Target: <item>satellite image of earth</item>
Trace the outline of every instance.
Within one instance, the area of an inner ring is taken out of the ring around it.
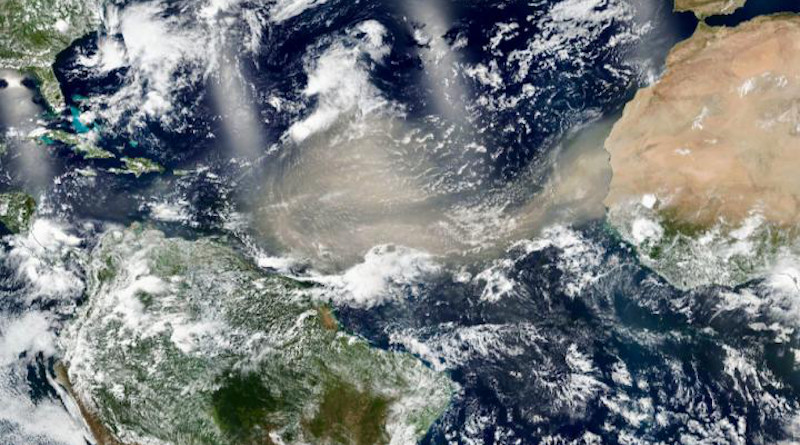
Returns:
[[[0,444],[19,445],[345,445],[800,444],[800,1],[790,0],[0,0]]]

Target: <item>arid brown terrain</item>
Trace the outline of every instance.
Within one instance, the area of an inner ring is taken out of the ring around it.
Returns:
[[[777,225],[794,225],[800,222],[800,63],[800,16],[784,14],[755,19],[733,28],[712,28],[702,24],[691,38],[675,47],[667,60],[668,68],[659,82],[638,92],[626,108],[606,142],[606,149],[610,153],[613,176],[606,204],[611,209],[652,194],[658,198],[656,208],[686,223],[703,225],[722,220],[732,224],[738,224],[753,211],[761,212],[767,222]]]
[[[746,0],[675,0],[675,10],[680,11],[691,11],[701,18],[712,15],[723,14],[730,14],[745,4]]]

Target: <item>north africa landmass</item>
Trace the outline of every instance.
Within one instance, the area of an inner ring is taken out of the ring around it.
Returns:
[[[792,242],[800,219],[800,155],[800,16],[784,14],[760,17],[735,27],[711,27],[701,23],[693,36],[671,50],[665,74],[656,84],[640,90],[628,105],[605,143],[610,154],[613,177],[606,201],[611,222],[660,270],[678,285],[715,283],[735,284],[751,278]]]

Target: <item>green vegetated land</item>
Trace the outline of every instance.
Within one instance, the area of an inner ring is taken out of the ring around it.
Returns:
[[[388,443],[392,436],[414,442],[423,435],[447,405],[456,385],[408,354],[379,350],[360,339],[341,331],[331,308],[310,298],[309,287],[280,276],[264,273],[219,241],[208,239],[192,241],[166,237],[159,232],[137,227],[107,235],[92,254],[88,303],[67,336],[71,345],[65,361],[78,398],[91,407],[121,442],[132,444],[151,438],[174,443],[221,444],[325,443],[362,445]]]
[[[52,67],[56,55],[73,41],[95,28],[98,21],[96,2],[89,0],[0,0],[0,69],[14,69],[32,77],[37,81],[42,95],[50,106],[57,108],[63,105],[63,98]]]

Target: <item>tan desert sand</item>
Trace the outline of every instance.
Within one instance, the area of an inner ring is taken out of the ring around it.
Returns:
[[[713,15],[724,14],[730,14],[745,4],[747,0],[675,0],[674,10],[679,11],[692,11],[698,18],[702,18]]]
[[[703,226],[722,220],[732,224],[740,223],[753,211],[760,211],[767,222],[782,226],[800,224],[800,62],[800,17],[793,15],[777,15],[755,19],[734,28],[712,28],[701,24],[694,36],[672,49],[667,62],[668,68],[659,82],[638,92],[628,105],[606,142],[606,149],[610,153],[613,176],[606,204],[610,209],[648,194],[658,197],[658,209],[685,223]]]

